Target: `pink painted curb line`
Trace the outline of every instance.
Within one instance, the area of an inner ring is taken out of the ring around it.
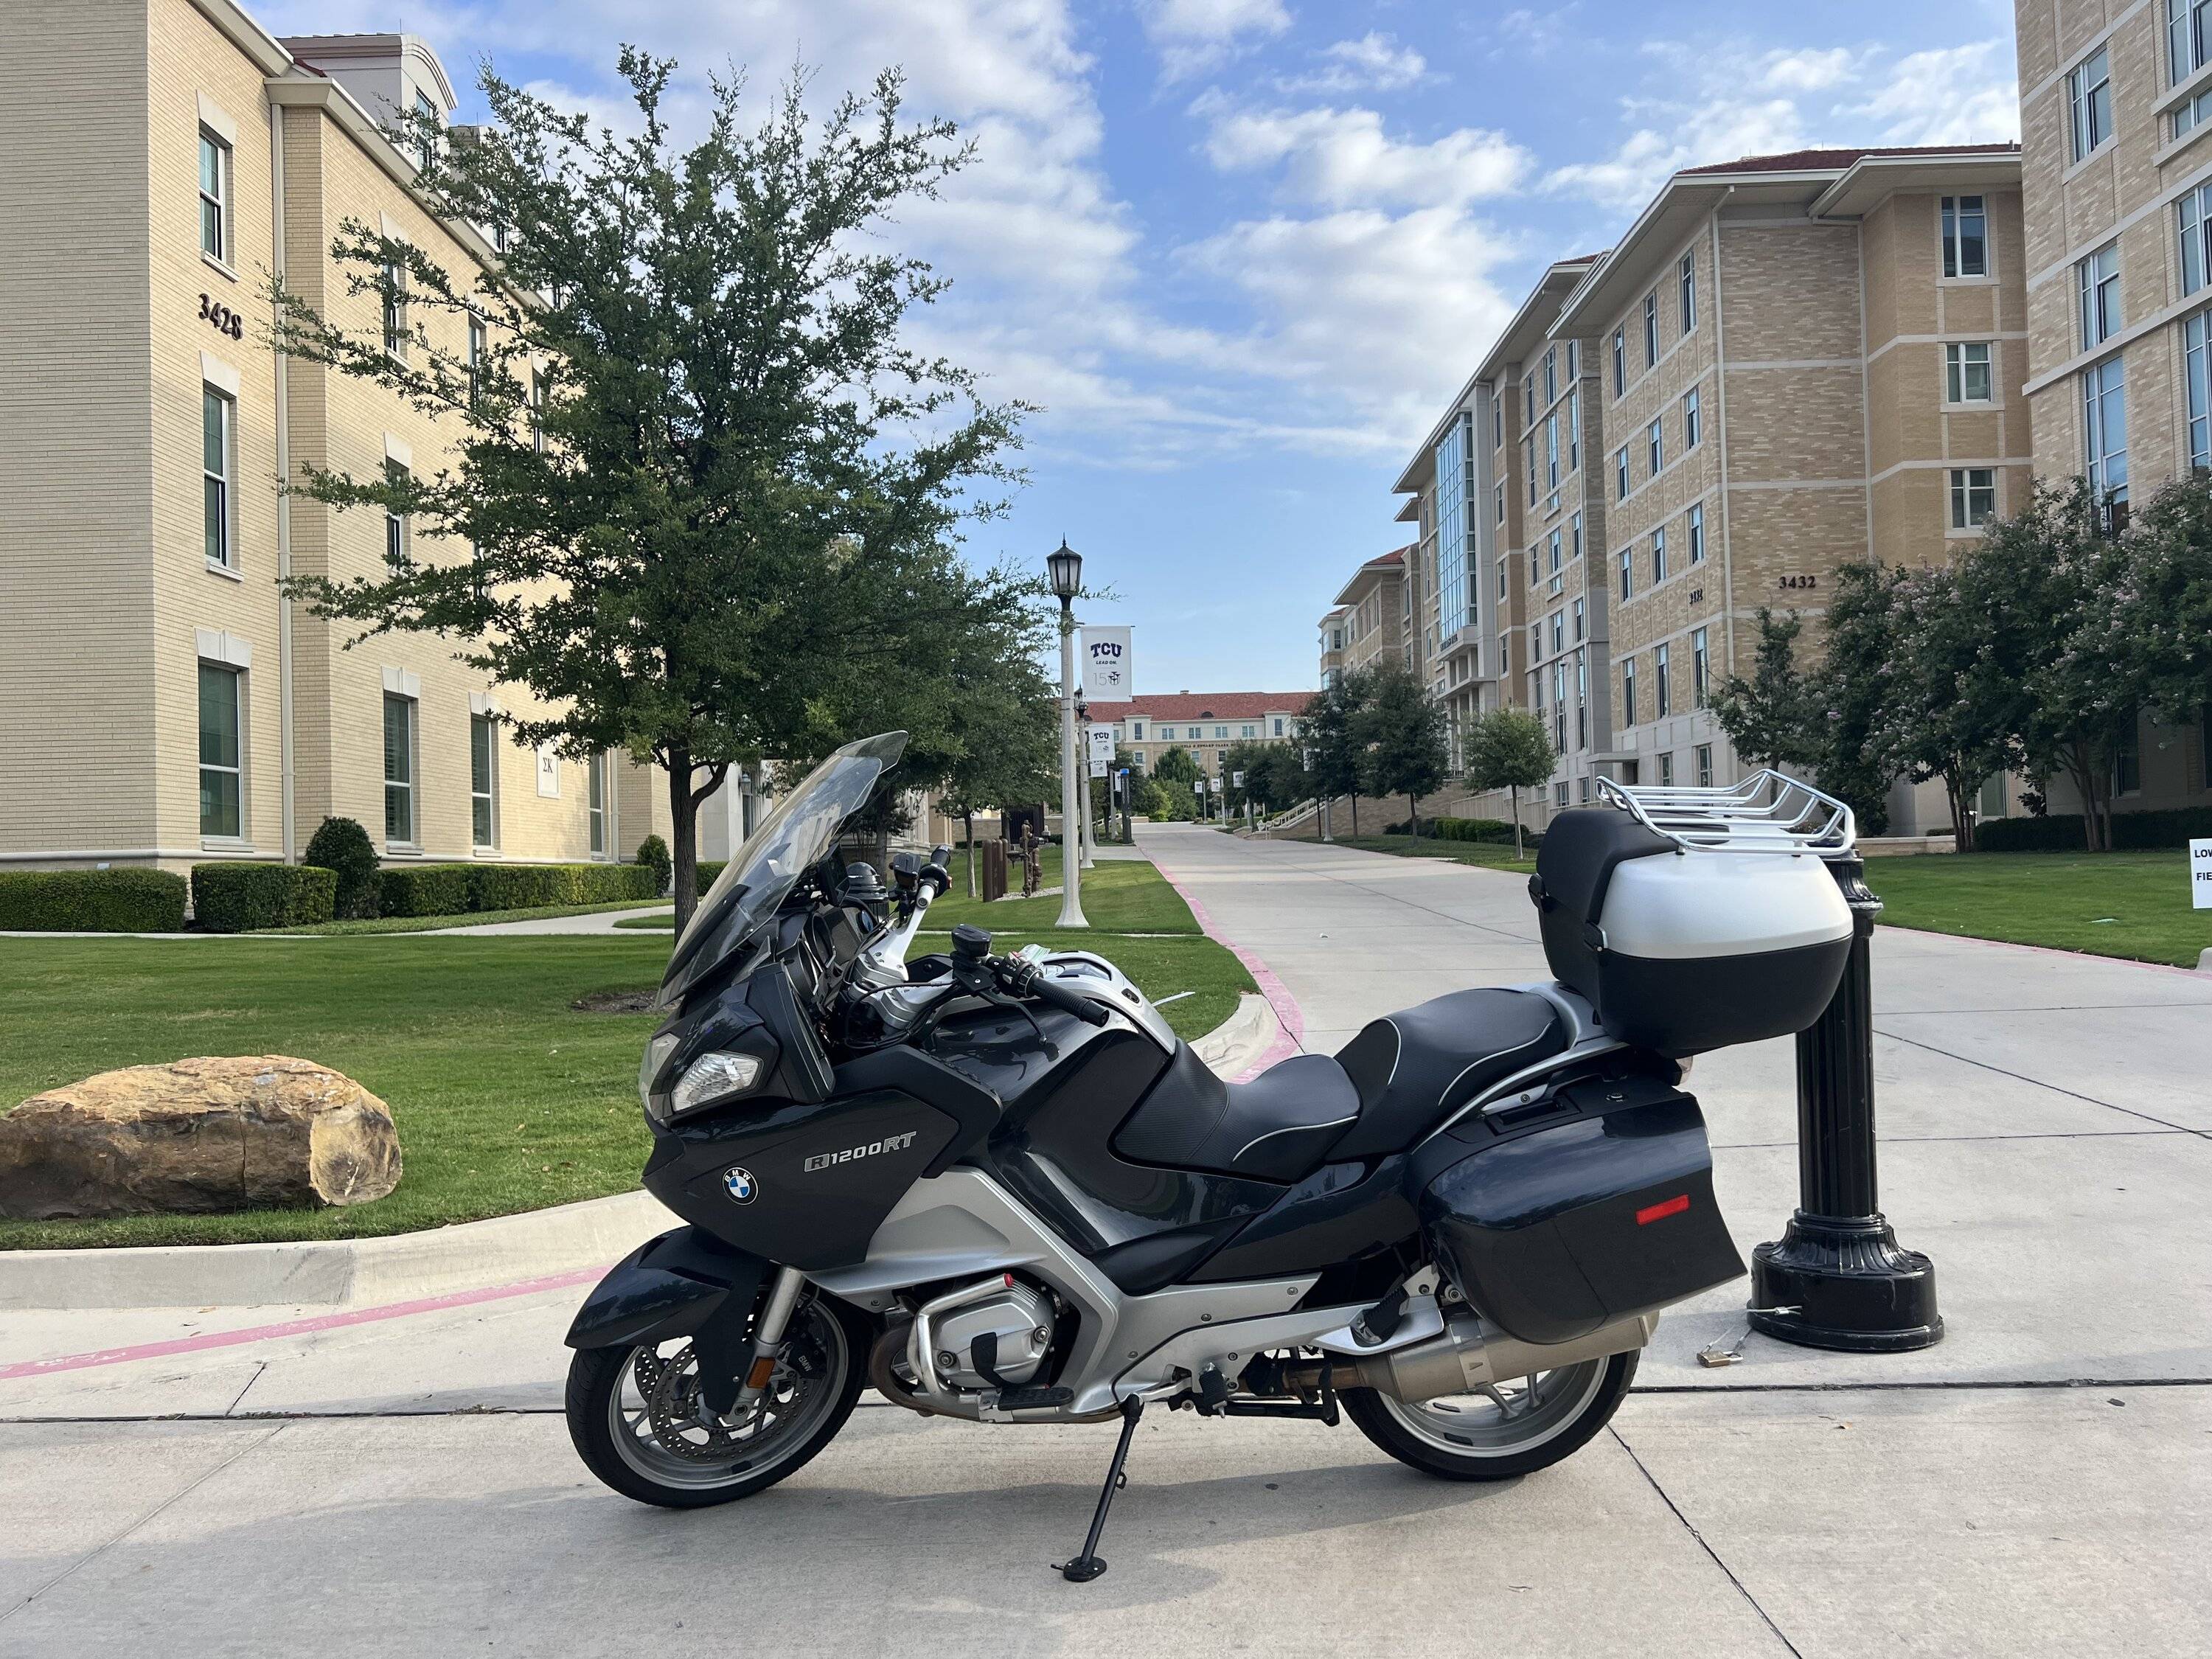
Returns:
[[[581,1285],[597,1280],[606,1269],[602,1266],[473,1291],[455,1292],[344,1312],[37,1360],[0,1365],[0,1380],[40,1376],[252,1343],[286,1336],[314,1333],[433,1311],[469,1306]]]
[[[1245,1082],[1282,1059],[1302,1051],[1305,1030],[1301,1008],[1286,986],[1256,954],[1223,934],[1203,904],[1164,868],[1155,862],[1154,867],[1184,901],[1205,934],[1229,950],[1246,967],[1277,1017],[1279,1030],[1276,1039],[1256,1061],[1231,1081]]]

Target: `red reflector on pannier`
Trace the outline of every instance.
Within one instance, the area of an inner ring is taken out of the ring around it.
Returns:
[[[1690,1207],[1690,1196],[1686,1193],[1638,1210],[1634,1217],[1639,1227],[1685,1212]]]

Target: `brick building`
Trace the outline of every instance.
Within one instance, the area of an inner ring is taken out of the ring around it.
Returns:
[[[1342,673],[1388,659],[1396,659],[1411,669],[1411,591],[1407,580],[1407,560],[1419,550],[1407,546],[1369,560],[1358,567],[1322,621],[1321,684],[1326,689]]]
[[[1168,749],[1179,747],[1191,752],[1207,777],[1219,776],[1224,753],[1239,742],[1287,743],[1299,735],[1304,711],[1312,694],[1307,691],[1193,693],[1188,691],[1088,704],[1090,724],[1113,726],[1117,745],[1131,753],[1134,770],[1148,774]]]

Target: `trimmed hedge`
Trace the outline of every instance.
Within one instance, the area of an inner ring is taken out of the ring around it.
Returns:
[[[413,917],[638,900],[645,902],[659,896],[650,868],[635,865],[569,864],[566,865],[435,864],[386,867],[380,872],[380,915],[388,917]]]
[[[204,931],[228,933],[327,922],[333,919],[337,877],[334,871],[311,866],[292,866],[273,862],[221,862],[194,865],[191,879],[195,926]]]
[[[2069,814],[2035,817],[1984,819],[1975,828],[1978,852],[2083,851],[2087,846],[2083,817]],[[2191,839],[2212,836],[2212,806],[2114,813],[2112,823],[2114,849],[2161,850],[2182,848]]]
[[[696,860],[696,885],[698,896],[703,897],[726,866],[727,861],[723,860]]]
[[[665,841],[656,834],[648,834],[638,846],[633,862],[649,870],[653,873],[657,892],[669,890],[672,871],[672,856]]]
[[[183,932],[188,884],[182,876],[152,869],[124,868],[110,870],[0,872],[0,931]]]
[[[349,920],[375,916],[380,859],[366,831],[357,821],[347,817],[325,817],[307,845],[302,861],[307,866],[330,869],[337,874],[337,888],[332,919]]]
[[[1446,816],[1421,820],[1420,837],[1458,842],[1511,845],[1516,840],[1515,829],[1510,821],[1486,818],[1462,818]],[[1540,843],[1541,837],[1533,828],[1524,828],[1522,834],[1523,845],[1532,848]],[[1401,820],[1386,826],[1387,834],[1408,834],[1412,821]]]

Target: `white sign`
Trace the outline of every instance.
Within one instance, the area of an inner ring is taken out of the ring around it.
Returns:
[[[1232,781],[1233,787],[1241,789],[1244,787],[1245,774],[1242,769],[1233,773]]]
[[[1103,779],[1108,775],[1108,762],[1094,759],[1088,763],[1089,776],[1093,779]]]
[[[2189,848],[2191,889],[2193,908],[2199,909],[2212,909],[2212,837],[2190,841]]]
[[[1218,794],[1221,793],[1223,786],[1223,781],[1217,775],[1211,780],[1210,787],[1212,793]]]
[[[1133,696],[1132,641],[1130,627],[1085,627],[1080,629],[1084,672],[1081,683],[1087,697],[1093,701],[1126,701]]]
[[[1087,728],[1088,757],[1093,763],[1110,763],[1114,756],[1115,745],[1114,729],[1111,725],[1092,725]]]
[[[1193,787],[1194,794],[1205,794],[1206,787],[1206,781],[1202,778],[1193,781]]]
[[[560,779],[560,758],[551,744],[542,744],[536,749],[536,788],[538,795],[544,798],[558,799],[561,793]]]

